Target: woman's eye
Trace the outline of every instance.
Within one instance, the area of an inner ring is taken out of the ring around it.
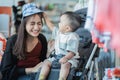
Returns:
[[[31,25],[34,25],[36,23],[31,23]]]
[[[42,25],[42,23],[38,23],[38,25]]]

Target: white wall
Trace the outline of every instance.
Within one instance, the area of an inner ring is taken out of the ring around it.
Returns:
[[[9,30],[9,16],[5,14],[1,14],[0,17],[0,32],[1,32],[6,36],[4,37],[8,37],[9,32],[8,34]]]
[[[14,4],[14,0],[0,0],[0,6],[12,6]]]
[[[20,0],[0,0],[0,6],[9,6],[16,5],[17,7],[17,2]]]
[[[0,20],[2,20],[2,21],[0,21],[0,22],[3,22],[0,24],[0,32],[3,32],[5,36],[8,37],[8,25],[10,25],[8,24],[9,19],[5,17],[0,17]],[[12,5],[15,5],[17,3],[17,0],[0,0],[0,6],[10,6],[11,7]],[[12,16],[12,20],[13,20],[13,16]],[[11,33],[14,33],[11,31]],[[14,28],[13,27],[11,29]],[[14,15],[12,14],[12,15]],[[5,26],[6,26],[6,27]]]

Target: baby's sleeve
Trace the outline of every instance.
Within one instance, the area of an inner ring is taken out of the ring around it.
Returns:
[[[67,46],[66,50],[71,51],[76,54],[78,53],[79,40],[79,37],[76,35],[71,35],[67,41]]]

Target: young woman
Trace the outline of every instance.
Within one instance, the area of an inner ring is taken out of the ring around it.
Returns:
[[[0,71],[2,74],[2,80],[34,80],[33,74],[37,72],[42,65],[42,60],[43,62],[45,58],[46,60],[47,45],[47,41],[45,37],[41,34],[41,30],[43,25],[42,18],[42,11],[38,9],[34,3],[28,3],[23,6],[22,13],[23,15],[20,27],[18,33],[18,34],[12,36],[8,39],[6,49],[3,56],[1,65],[0,70]]]

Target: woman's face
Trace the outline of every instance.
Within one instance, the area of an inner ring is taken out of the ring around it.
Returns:
[[[34,1],[35,0],[25,0],[26,3],[30,3]]]
[[[27,22],[26,25],[26,30],[29,35],[33,37],[37,37],[40,33],[42,28],[42,22],[40,17],[36,14],[32,16],[31,16]]]

